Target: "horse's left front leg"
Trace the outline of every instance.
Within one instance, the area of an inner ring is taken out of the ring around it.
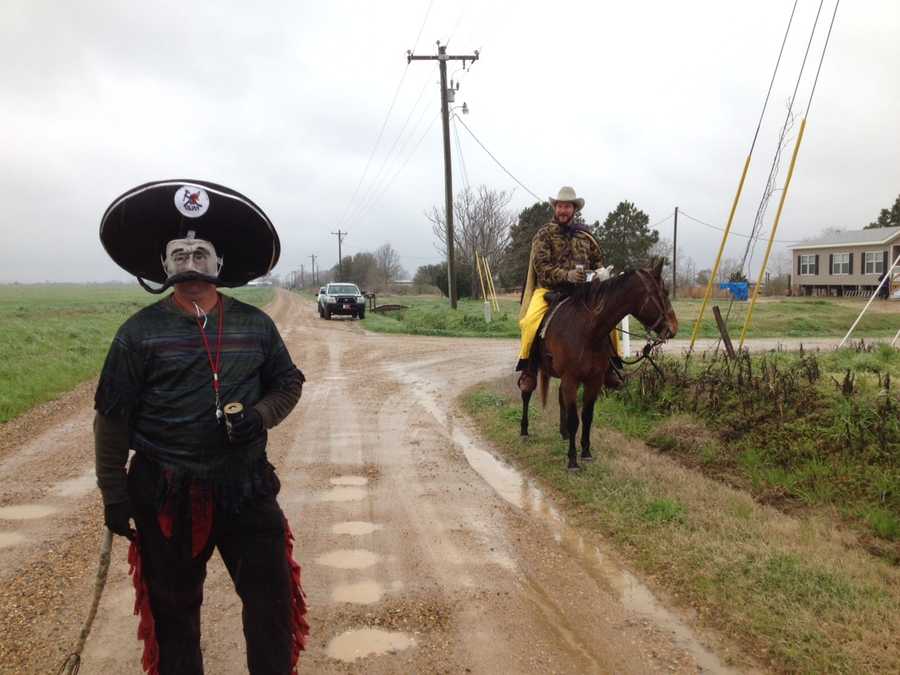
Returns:
[[[568,469],[572,471],[576,471],[580,469],[576,458],[575,439],[579,423],[577,407],[577,398],[578,380],[573,377],[563,377],[560,385],[561,399],[561,408],[565,411],[566,431],[567,429],[569,447],[568,450]]]
[[[581,459],[584,461],[593,461],[593,457],[590,450],[590,436],[593,418],[595,404],[600,387],[599,382],[586,382],[584,388],[584,394],[581,419],[582,430],[581,441]]]

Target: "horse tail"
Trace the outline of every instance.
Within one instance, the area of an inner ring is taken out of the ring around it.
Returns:
[[[550,377],[541,368],[538,374],[539,380],[540,396],[542,407],[546,407]]]

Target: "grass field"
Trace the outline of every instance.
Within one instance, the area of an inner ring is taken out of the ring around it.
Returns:
[[[35,405],[52,399],[98,373],[115,332],[126,318],[142,307],[158,300],[135,285],[60,285],[0,285],[0,423],[6,422]],[[246,288],[225,291],[247,302],[258,305],[267,303],[272,297],[272,288]]]
[[[559,439],[557,406],[532,406],[531,437],[518,437],[521,403],[508,378],[479,386],[464,395],[463,404],[482,432],[503,454],[553,493],[570,521],[601,534],[633,565],[703,624],[719,629],[776,672],[896,672],[900,657],[900,566],[868,551],[864,539],[845,527],[839,503],[822,493],[799,509],[797,500],[754,497],[749,473],[740,474],[741,463],[727,465],[731,472],[705,472],[704,461],[717,458],[722,446],[714,432],[700,428],[696,418],[676,418],[681,434],[668,415],[656,414],[612,396],[600,399],[596,416],[599,426],[591,440],[597,460],[575,475],[564,470],[567,442]],[[761,454],[745,470],[777,481],[794,471],[807,479],[794,485],[810,485],[810,476],[824,490],[831,471],[821,457],[816,477],[808,455],[779,467],[775,458]],[[680,453],[664,441],[656,451],[639,442],[667,423],[664,438],[696,441],[696,454]],[[860,478],[860,472],[846,471],[831,476],[831,485],[858,493],[859,486],[840,485]],[[845,356],[843,361],[821,367],[839,369],[855,356]],[[811,440],[806,432],[797,435],[800,442]],[[760,432],[780,427],[760,425]],[[866,457],[844,458],[862,463]],[[556,401],[555,385],[548,398]],[[888,369],[899,367],[892,357]]]
[[[490,324],[484,322],[482,301],[460,300],[458,312],[452,312],[446,299],[429,296],[378,296],[378,304],[406,304],[410,309],[381,315],[373,312],[367,313],[366,328],[378,332],[454,336],[475,336],[517,338],[519,334],[517,322],[519,307],[517,299],[500,298],[501,310]],[[765,299],[757,304],[748,334],[750,338],[797,337],[842,337],[853,323],[865,302],[860,300],[801,298]],[[900,302],[875,302],[854,331],[854,337],[892,337],[900,327]],[[681,326],[679,337],[689,337],[701,306],[700,300],[678,300],[673,304]],[[740,334],[748,303],[735,303],[728,321],[729,332],[735,340]],[[698,336],[712,338],[719,335],[709,306],[705,313]],[[728,301],[717,301],[723,313],[727,313]]]

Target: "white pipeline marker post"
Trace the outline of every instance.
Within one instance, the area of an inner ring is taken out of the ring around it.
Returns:
[[[626,315],[623,319],[620,325],[622,330],[622,336],[623,338],[622,343],[623,357],[627,358],[631,356],[631,349],[629,329],[629,315]]]

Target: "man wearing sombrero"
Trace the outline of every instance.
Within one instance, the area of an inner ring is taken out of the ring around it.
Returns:
[[[137,598],[138,636],[144,640],[143,667],[148,673],[203,673],[199,618],[207,563],[215,548],[220,552],[242,602],[248,669],[251,674],[292,674],[308,633],[305,598],[300,583],[300,566],[292,559],[293,535],[276,499],[281,484],[266,456],[267,430],[281,422],[298,403],[304,382],[271,319],[262,311],[218,292],[217,286],[235,287],[268,273],[277,262],[281,248],[275,228],[260,208],[238,192],[205,181],[172,180],[144,184],[118,197],[105,212],[100,225],[100,239],[110,256],[152,293],[174,288],[174,293],[132,315],[116,333],[101,374],[95,398],[96,471],[108,529],[131,540],[129,560]],[[126,474],[129,449],[135,452]]]
[[[536,385],[537,364],[531,357],[532,346],[541,323],[548,310],[548,304],[544,296],[551,290],[568,291],[587,280],[587,273],[592,271],[600,278],[607,278],[610,270],[602,267],[602,252],[599,245],[586,226],[576,221],[576,214],[582,211],[585,201],[577,195],[573,187],[565,186],[559,190],[556,198],[548,198],[554,210],[554,219],[539,230],[533,238],[527,277],[519,315],[519,324],[521,332],[521,346],[516,370],[521,372],[517,385],[524,391],[533,391]],[[617,386],[617,378],[614,373],[607,377],[607,386]]]

